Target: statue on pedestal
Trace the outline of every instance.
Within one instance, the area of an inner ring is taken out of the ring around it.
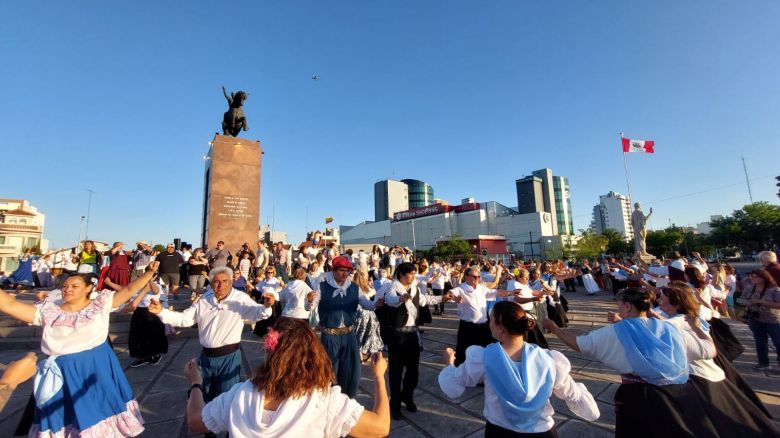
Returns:
[[[248,131],[249,129],[243,110],[243,102],[247,99],[248,95],[245,91],[238,91],[229,95],[228,95],[224,86],[222,88],[225,97],[229,105],[229,110],[224,113],[222,125],[223,135],[237,137],[241,130]]]
[[[647,225],[647,221],[654,211],[650,208],[649,212],[646,216],[642,211],[639,203],[635,203],[634,206],[635,209],[631,216],[631,222],[634,232],[634,247],[635,253],[641,256],[651,256],[647,252],[646,247]]]

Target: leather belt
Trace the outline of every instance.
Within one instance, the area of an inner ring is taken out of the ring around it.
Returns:
[[[235,343],[237,344],[232,344],[226,345],[219,347],[211,348],[203,347],[203,355],[210,357],[220,357],[234,352],[239,349],[240,343]]]
[[[354,326],[341,327],[337,328],[329,328],[321,326],[320,325],[321,332],[330,335],[342,335],[350,333],[353,329]]]
[[[402,333],[409,333],[418,332],[418,327],[416,326],[403,326],[405,327],[396,328],[395,330]]]

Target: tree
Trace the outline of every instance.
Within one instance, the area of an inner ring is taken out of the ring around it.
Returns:
[[[602,234],[607,240],[606,251],[613,255],[627,255],[633,253],[633,244],[627,241],[623,235],[614,229],[606,229]]]
[[[153,251],[158,252],[160,253],[165,252],[166,248],[164,245],[160,244],[156,244],[153,248]]]
[[[593,258],[604,252],[607,247],[608,239],[606,236],[599,234],[592,230],[585,230],[581,232],[581,236],[577,244],[577,252],[580,258]]]
[[[435,246],[428,250],[423,252],[424,256],[429,259],[438,258],[442,258],[450,260],[456,258],[468,258],[473,256],[472,249],[468,242],[457,235],[453,235],[447,240],[439,240]]]
[[[646,238],[647,250],[650,253],[658,256],[667,254],[673,251],[679,251],[679,245],[685,240],[685,235],[682,229],[675,227],[670,227],[663,230],[649,230]]]
[[[731,216],[712,221],[710,225],[713,229],[709,236],[710,243],[720,246],[738,247],[745,251],[753,251],[772,248],[780,242],[780,206],[770,204],[766,202],[759,202],[746,205],[741,209],[735,210]]]

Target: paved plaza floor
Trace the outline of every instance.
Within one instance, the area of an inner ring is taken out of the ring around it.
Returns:
[[[442,352],[447,346],[454,347],[458,321],[453,304],[449,304],[446,316],[434,316],[433,324],[425,327],[422,336],[425,350],[421,356],[420,376],[415,398],[419,411],[413,414],[403,410],[404,419],[392,421],[390,437],[444,437],[448,438],[479,437],[484,435],[483,392],[482,388],[469,388],[459,399],[449,399],[440,391],[437,381],[438,372],[443,368]],[[146,425],[145,437],[186,437],[185,411],[187,383],[182,372],[185,362],[198,355],[200,348],[197,337],[192,331],[185,331],[170,339],[169,352],[159,365],[129,368],[132,361],[127,352],[126,344],[116,343],[115,349],[141,406]],[[561,437],[612,437],[614,430],[614,416],[613,397],[620,379],[612,370],[582,354],[572,351],[552,335],[547,335],[551,348],[561,351],[568,357],[572,365],[572,376],[576,381],[584,383],[597,400],[601,415],[597,421],[589,423],[577,418],[566,408],[564,403],[553,397],[556,424]],[[780,419],[780,379],[751,369],[756,360],[751,333],[743,323],[733,323],[732,328],[746,348],[746,352],[735,362],[737,368],[759,394],[776,419]],[[579,332],[587,332],[605,324],[606,312],[615,306],[611,293],[600,292],[597,296],[587,296],[580,288],[579,292],[566,294],[570,304],[570,329]],[[32,384],[28,381],[16,391],[0,418],[0,437],[11,436],[31,392]],[[246,328],[242,344],[244,363],[243,371],[246,376],[264,359],[260,341]],[[369,377],[363,377],[357,399],[367,407],[373,406],[373,384]],[[5,364],[21,356],[25,351],[18,349],[0,351],[0,363]],[[366,368],[363,376],[370,376],[370,371]]]

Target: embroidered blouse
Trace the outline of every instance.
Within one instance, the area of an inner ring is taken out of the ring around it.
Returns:
[[[107,341],[109,321],[114,292],[109,290],[104,290],[84,308],[77,312],[64,311],[60,306],[63,302],[61,296],[52,300],[45,300],[35,304],[36,310],[32,325],[43,327],[41,343],[41,349],[44,354],[51,355],[62,355],[75,353],[88,350],[98,346]]]

